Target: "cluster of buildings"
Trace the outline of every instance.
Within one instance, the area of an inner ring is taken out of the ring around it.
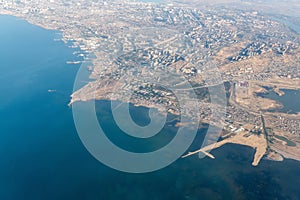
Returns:
[[[274,116],[272,117],[268,117],[266,120],[266,124],[274,129],[279,130],[283,132],[292,134],[298,136],[300,135],[300,120],[298,119],[290,119],[286,117],[282,116]]]
[[[25,0],[0,0],[0,13],[11,14],[22,17],[31,22],[46,28],[62,31],[62,40],[72,42],[72,46],[95,55],[93,62],[94,66],[92,76],[97,80],[80,90],[80,98],[86,99],[94,97],[93,93],[97,93],[99,98],[106,98],[122,100],[122,93],[114,94],[108,89],[122,78],[124,82],[121,88],[128,93],[133,91],[134,103],[151,107],[156,104],[160,107],[167,107],[170,112],[177,113],[178,107],[177,100],[171,92],[147,83],[133,81],[141,74],[148,74],[148,77],[155,76],[155,71],[168,69],[170,73],[180,72],[185,74],[188,81],[195,85],[201,82],[202,73],[207,73],[204,69],[205,64],[220,52],[222,48],[241,43],[249,44],[236,52],[239,55],[230,55],[229,60],[233,62],[237,62],[272,51],[280,56],[298,49],[296,37],[291,34],[285,34],[286,28],[279,23],[268,19],[256,12],[207,7],[203,10],[192,8],[179,7],[163,4],[142,3],[116,0],[100,1],[72,0],[68,1],[56,0],[39,0],[35,1]],[[256,72],[253,67],[228,69],[220,72],[223,81],[234,81],[239,80],[248,81],[255,80],[263,81],[270,78],[275,74],[292,78],[299,77],[299,67],[295,65],[288,67],[275,65],[264,67],[265,71]],[[250,123],[257,127],[261,127],[260,117],[240,108],[233,106],[228,106],[225,124],[230,130],[243,128],[243,123]],[[212,107],[216,110],[223,112],[219,105],[207,105],[207,95],[205,95],[199,109],[193,109],[198,106],[195,99],[186,101],[190,108],[184,113],[194,118],[200,117],[204,121],[210,122],[212,115]],[[299,121],[283,120],[281,124],[271,123],[275,126],[291,131],[299,125]],[[170,82],[174,81],[169,78],[163,81]],[[182,92],[189,97],[189,91]],[[136,84],[143,84],[137,88]],[[145,67],[145,71],[140,70]]]
[[[268,43],[264,41],[265,42],[251,42],[253,43],[247,45],[246,48],[242,49],[237,56],[233,56],[228,58],[231,62],[235,62],[243,60],[259,55],[263,54],[263,53],[272,51],[273,52],[276,54],[283,55],[292,51],[298,47],[292,43],[284,44],[278,42],[274,43],[270,42]]]

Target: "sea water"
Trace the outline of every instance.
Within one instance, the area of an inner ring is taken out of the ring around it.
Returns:
[[[79,59],[72,53],[76,50],[68,48],[64,43],[53,40],[59,35],[56,31],[46,30],[28,23],[18,18],[7,16],[0,16],[0,68],[1,72],[0,79],[0,178],[0,199],[7,200],[81,200],[85,199],[90,200],[130,200],[134,199],[143,200],[171,200],[228,199],[300,199],[299,181],[300,177],[300,165],[298,161],[288,160],[277,162],[264,160],[256,167],[251,166],[254,150],[250,148],[237,145],[227,145],[211,152],[216,156],[215,161],[209,158],[199,159],[196,155],[185,159],[180,159],[166,168],[158,171],[146,174],[130,174],[116,171],[105,166],[93,158],[83,146],[77,134],[72,117],[72,112],[68,105],[74,81],[79,65],[66,65],[66,61]],[[131,144],[114,123],[107,100],[97,102],[98,119],[106,127],[108,136],[117,143],[122,139],[126,143]],[[133,110],[134,119],[147,120],[147,108],[138,107]],[[176,134],[176,128],[171,126],[165,130],[166,138],[162,137],[162,143],[158,142],[158,147],[163,145]],[[200,130],[197,138],[189,150],[197,150],[200,146],[205,130]],[[128,149],[138,151],[140,147],[137,143],[135,149]]]

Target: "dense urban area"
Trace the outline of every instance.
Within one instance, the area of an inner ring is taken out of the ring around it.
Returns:
[[[278,20],[278,16],[266,15],[259,11],[229,8],[225,6],[201,5],[196,6],[187,3],[183,6],[175,3],[150,3],[131,1],[40,0],[36,1],[22,0],[0,0],[0,13],[21,17],[33,24],[49,29],[61,31],[63,41],[74,49],[74,53],[83,58],[83,61],[70,61],[70,63],[92,62],[86,69],[90,71],[91,82],[72,94],[70,105],[79,101],[100,100],[118,100],[142,106],[151,107],[177,115],[183,114],[193,121],[199,121],[223,128],[221,143],[235,143],[252,146],[257,152],[253,165],[257,165],[263,156],[275,160],[286,158],[300,160],[300,113],[278,112],[283,105],[274,100],[261,97],[261,95],[272,91],[281,96],[285,95],[282,89],[300,90],[300,40],[299,33]],[[177,96],[185,96],[186,109],[181,111]]]

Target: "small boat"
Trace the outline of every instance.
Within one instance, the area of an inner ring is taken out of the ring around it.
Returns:
[[[70,64],[80,64],[82,62],[80,61],[68,61],[65,63]]]

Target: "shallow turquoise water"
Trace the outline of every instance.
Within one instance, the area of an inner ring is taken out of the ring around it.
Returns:
[[[74,49],[69,49],[62,43],[53,41],[57,36],[57,32],[45,30],[13,17],[5,16],[0,16],[0,58],[1,62],[0,89],[1,93],[0,108],[0,200],[51,200],[55,199],[90,200],[100,199],[115,200],[119,199],[126,200],[138,199],[143,200],[222,199],[300,199],[300,192],[298,188],[300,177],[300,166],[299,162],[288,160],[279,163],[265,160],[256,168],[251,166],[254,150],[236,145],[227,145],[212,152],[218,159],[212,160],[207,158],[200,160],[196,156],[185,159],[181,159],[165,169],[147,174],[128,174],[116,171],[104,166],[92,157],[86,150],[77,136],[72,117],[71,109],[67,107],[78,65],[67,65],[66,61],[76,59],[73,54]],[[108,134],[116,143],[121,142],[131,144],[113,122],[109,108],[109,102],[102,101],[97,103],[97,109],[99,113],[99,121],[109,130]],[[137,119],[147,120],[147,108],[139,108],[133,112]],[[168,127],[169,135],[162,139],[162,143],[155,141],[156,145],[162,145],[174,135],[174,127]],[[192,146],[191,151],[199,148],[202,130]],[[48,93],[49,89],[58,90],[54,93]],[[141,147],[137,142],[136,151]]]

